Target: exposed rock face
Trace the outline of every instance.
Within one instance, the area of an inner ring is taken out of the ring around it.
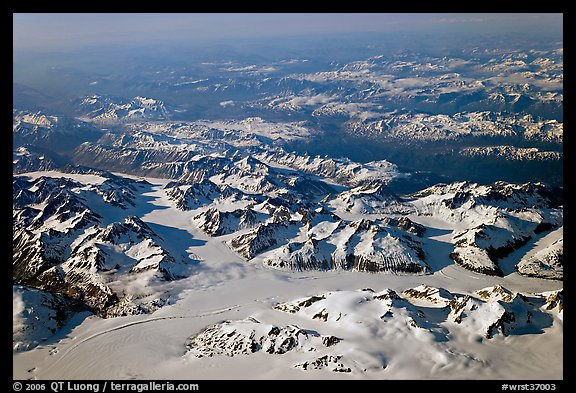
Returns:
[[[562,225],[562,209],[558,207],[561,202],[557,195],[544,185],[539,183],[513,184],[499,182],[486,186],[465,182],[446,185],[441,184],[431,187],[413,195],[416,199],[413,203],[419,215],[433,215],[447,221],[463,223],[467,228],[454,233],[453,237],[454,249],[450,256],[456,263],[470,270],[489,275],[501,276],[502,272],[498,264],[499,260],[522,246],[535,236]],[[550,269],[555,271],[552,275],[561,276],[561,269]],[[539,265],[533,261],[524,266],[531,265],[533,270]],[[525,268],[527,273],[531,268]]]
[[[557,311],[561,315],[563,315],[563,288],[562,290],[541,293],[540,295],[545,298],[545,303],[542,307],[543,310],[549,311],[553,310]]]
[[[530,303],[527,298],[517,293],[513,293],[500,286],[494,286],[477,291],[476,293],[482,300],[467,295],[462,297],[455,297],[449,304],[451,310],[448,319],[464,326],[468,329],[489,339],[498,334],[506,335],[539,332],[542,326],[548,325],[550,317],[539,310]]]
[[[387,227],[373,221],[362,219],[346,225],[341,221],[330,224],[330,221],[322,223],[322,238],[318,240],[315,234],[321,231],[308,230],[308,238],[305,242],[291,241],[272,252],[263,262],[268,266],[282,269],[299,270],[326,270],[337,269],[375,272],[412,273],[419,274],[426,273],[430,270],[424,260],[425,256],[418,240],[414,239],[410,234]]]
[[[306,298],[292,302],[286,303],[280,303],[275,306],[274,309],[281,311],[290,313],[294,313],[298,312],[302,308],[306,308],[316,302],[321,300],[326,299],[326,295],[319,296],[314,296]]]
[[[176,182],[172,182],[166,185],[166,192],[169,198],[175,201],[178,208],[182,210],[193,210],[203,206],[208,205],[216,201],[220,201],[227,200],[233,202],[247,197],[242,192],[225,185],[221,186],[215,184],[209,180],[205,179],[201,181],[190,185]]]
[[[341,355],[337,356],[331,355],[325,355],[310,361],[308,361],[294,365],[295,368],[299,368],[305,371],[308,370],[316,370],[327,369],[333,372],[337,372],[350,373],[352,369],[343,364]]]
[[[403,230],[419,237],[423,237],[426,230],[426,227],[420,224],[414,222],[405,216],[401,216],[400,218],[396,218],[386,217],[380,221],[385,225],[393,227],[397,227],[399,229]]]
[[[177,279],[189,275],[189,267],[182,256],[173,256],[164,246],[165,241],[137,216],[126,215],[123,221],[102,225],[103,217],[92,209],[98,208],[101,212],[116,208],[115,213],[125,215],[125,211],[135,206],[136,194],[143,183],[109,174],[101,183],[85,184],[65,178],[40,177],[34,180],[16,176],[13,183],[13,282],[19,284],[37,288],[75,300],[102,316],[110,316],[154,310],[154,307],[141,304],[140,300],[123,291],[119,293],[112,289],[111,282],[120,282],[135,274],[144,274],[143,280],[149,282]]]
[[[13,148],[16,148],[28,145],[45,151],[49,151],[61,153],[65,152],[69,152],[84,142],[97,140],[103,133],[102,131],[90,124],[73,118],[65,117],[53,116],[38,112],[18,111],[14,110],[13,117]]]
[[[283,327],[258,321],[252,318],[215,324],[190,337],[187,342],[187,354],[199,359],[204,357],[250,355],[260,351],[274,356],[291,352],[290,359],[298,359],[292,367],[305,371],[322,370],[330,372],[359,373],[385,369],[389,366],[388,348],[394,345],[394,356],[405,353],[407,348],[413,348],[414,357],[411,361],[432,365],[447,364],[460,356],[469,361],[474,354],[457,353],[446,344],[454,333],[469,335],[470,339],[491,339],[498,335],[538,334],[551,325],[554,314],[561,318],[562,292],[556,291],[528,297],[499,286],[484,288],[472,294],[452,294],[444,289],[421,285],[404,291],[400,294],[388,288],[377,292],[370,288],[328,292],[277,303],[273,308],[279,312],[291,314],[300,321],[299,325],[313,327],[308,329],[292,325]],[[331,334],[321,334],[329,330]]]
[[[304,352],[315,351],[317,347],[329,347],[337,344],[337,339],[329,337],[321,337],[316,333],[304,330],[294,325],[289,325],[285,327],[263,324],[253,318],[237,321],[226,321],[209,327],[187,341],[188,353],[198,358],[219,355],[233,356],[250,354],[261,351],[271,354],[283,354],[290,351],[297,351]]]
[[[519,273],[527,276],[559,280],[563,280],[563,238],[562,238],[555,241],[545,248],[539,251],[530,257],[523,259],[518,263],[517,268]]]
[[[233,233],[240,230],[254,227],[262,218],[259,219],[258,214],[250,208],[237,209],[233,211],[226,212],[222,212],[215,208],[210,208],[194,217],[198,227],[211,236],[219,236]]]
[[[382,183],[367,183],[360,186],[344,192],[338,195],[330,204],[335,207],[342,208],[346,211],[358,214],[386,213],[393,214],[408,214],[414,211],[412,206],[404,202]]]
[[[91,96],[81,97],[72,103],[76,108],[76,110],[81,116],[86,117],[92,121],[105,124],[147,119],[154,120],[162,120],[170,118],[172,114],[172,110],[167,107],[163,101],[137,96],[130,100],[127,100],[120,97],[93,95]]]
[[[267,223],[259,225],[248,233],[231,239],[228,243],[232,249],[236,251],[239,255],[248,260],[251,259],[261,252],[268,248],[277,244],[278,232],[287,228],[287,224],[283,222],[277,223]]]
[[[405,297],[411,301],[420,301],[428,303],[437,306],[444,307],[448,306],[450,302],[453,298],[453,295],[448,291],[442,288],[437,288],[431,287],[427,285],[422,284],[414,288],[408,289],[402,292]]]
[[[494,285],[496,286],[489,287],[479,290],[475,292],[483,301],[489,302],[502,301],[506,303],[511,303],[516,295],[505,288],[499,285]]]

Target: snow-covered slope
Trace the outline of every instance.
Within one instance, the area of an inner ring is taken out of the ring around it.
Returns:
[[[23,147],[29,145],[44,150],[53,151],[57,153],[69,152],[85,141],[96,141],[103,133],[102,131],[90,124],[74,118],[48,115],[40,112],[18,111],[14,108],[13,113],[13,129],[12,136],[13,148]]]
[[[84,304],[99,314],[111,316],[125,314],[129,308],[124,299],[132,299],[133,312],[145,312],[145,306],[139,308],[140,301],[123,285],[134,279],[134,275],[140,275],[140,281],[151,283],[181,278],[190,274],[190,266],[182,255],[174,255],[166,248],[170,241],[161,237],[137,216],[129,215],[135,210],[139,194],[150,184],[103,173],[105,177],[94,175],[74,175],[80,180],[72,180],[66,177],[54,177],[42,176],[32,179],[25,176],[13,178],[13,225],[14,229],[13,266],[13,279],[15,283],[22,284],[70,297]]]
[[[515,334],[531,334],[540,333],[542,328],[551,324],[551,316],[536,308],[527,297],[517,293],[513,293],[498,285],[478,290],[475,294],[478,298],[467,295],[455,298],[450,303],[450,312],[448,319],[474,333],[481,334],[489,339],[498,334],[506,335]]]
[[[90,314],[87,310],[83,309],[79,303],[67,298],[47,292],[17,285],[13,285],[13,349],[16,351],[24,351],[29,350],[43,343],[48,340],[62,328],[70,319],[74,313],[80,312],[85,316]]]
[[[410,234],[382,224],[365,219],[352,222],[347,224],[341,221],[334,223],[326,220],[309,229],[302,240],[289,240],[287,244],[262,256],[265,265],[281,269],[304,270],[317,269],[324,270],[337,269],[374,272],[411,273],[421,274],[429,272],[429,268],[424,260],[425,256],[421,248],[421,243]]]
[[[186,184],[175,182],[171,182],[166,185],[166,192],[168,197],[175,201],[177,207],[182,210],[194,210],[211,204],[217,202],[221,202],[221,204],[232,203],[242,200],[248,199],[242,192],[226,185],[218,185],[207,179],[203,179],[202,181],[191,184]]]
[[[371,214],[375,213],[396,214],[401,214],[405,215],[410,213],[414,210],[411,205],[405,203],[381,182],[376,182],[372,184],[368,183],[341,193],[334,199],[330,201],[329,205],[336,210],[343,210],[350,213],[357,214]]]
[[[20,147],[13,151],[13,173],[20,173],[36,171],[46,171],[55,169],[60,165],[55,160],[43,153],[36,151],[31,147]]]
[[[558,378],[562,371],[550,366],[537,371],[536,361],[529,361],[529,374],[497,360],[526,346],[534,357],[539,360],[545,346],[557,349],[562,330],[563,302],[560,282],[513,275],[501,278],[468,272],[453,265],[439,266],[453,249],[453,232],[480,225],[485,217],[510,224],[523,213],[529,213],[525,223],[536,241],[535,254],[562,236],[550,227],[527,220],[537,213],[553,224],[561,219],[561,209],[546,199],[512,186],[495,189],[512,190],[500,198],[486,198],[488,187],[469,186],[475,205],[440,190],[443,186],[461,189],[461,185],[438,186],[437,191],[401,202],[412,207],[410,215],[373,214],[342,217],[325,201],[309,201],[307,206],[273,197],[247,201],[239,191],[237,199],[222,199],[222,186],[209,181],[187,184],[154,179],[144,182],[103,172],[73,173],[44,172],[17,176],[13,179],[15,239],[14,276],[30,278],[26,285],[56,293],[55,298],[68,297],[96,311],[100,316],[87,319],[65,303],[67,316],[60,324],[40,326],[46,341],[16,332],[15,343],[21,350],[40,342],[40,347],[16,354],[16,375],[23,373],[31,377],[130,375],[123,367],[130,363],[165,377],[215,376],[214,366],[248,378],[263,374],[273,378],[450,378],[479,375],[483,378],[531,375]],[[30,335],[37,323],[27,318],[19,296],[15,301],[16,327]],[[95,354],[99,372],[86,367],[86,351]],[[168,195],[177,190],[184,191],[198,185],[187,199]],[[52,348],[57,348],[47,364],[39,356]],[[60,338],[64,331],[78,339],[69,342]],[[450,217],[450,212],[463,213],[461,222]],[[191,204],[181,210],[176,202],[186,200]],[[58,300],[43,301],[41,297],[33,301],[59,305]],[[114,355],[103,365],[103,351]],[[49,306],[46,315],[55,315],[57,307]],[[241,221],[241,217],[253,214],[258,219]],[[192,254],[202,261],[189,265]],[[434,218],[417,212],[440,213]],[[522,213],[521,208],[528,200],[531,206]],[[557,366],[559,353],[549,363]],[[187,264],[179,258],[185,249]],[[66,371],[60,366],[73,363]]]
[[[222,212],[215,208],[211,208],[194,217],[195,224],[206,233],[211,236],[219,236],[233,233],[243,229],[253,228],[258,222],[262,222],[267,217],[264,215],[256,212],[250,208],[244,208],[226,212]]]
[[[378,140],[396,140],[406,143],[428,142],[479,138],[516,137],[531,141],[562,143],[563,139],[563,123],[553,120],[539,119],[529,115],[515,115],[507,113],[483,111],[458,113],[452,116],[440,114],[431,115],[420,113],[388,113],[381,118],[359,121],[352,121],[348,123],[348,131],[352,134]]]
[[[358,186],[365,183],[376,182],[388,183],[391,179],[404,175],[398,170],[397,166],[385,160],[375,161],[362,164],[346,159],[337,159],[329,157],[302,155],[287,152],[283,149],[279,148],[273,149],[265,149],[261,152],[255,152],[254,156],[264,162],[282,165],[291,168],[304,172],[331,179],[339,184],[350,186]]]
[[[512,35],[501,41],[459,39],[424,51],[428,40],[407,46],[400,35],[373,44],[363,39],[358,48],[297,49],[279,60],[216,49],[207,56],[176,51],[149,64],[146,54],[127,68],[93,75],[64,66],[43,70],[54,77],[41,95],[15,83],[15,105],[26,106],[13,111],[13,379],[75,379],[460,379],[563,379],[563,191],[535,180],[562,185],[563,137],[563,43],[523,39]],[[72,93],[80,86],[83,96],[75,100],[59,97],[50,86]],[[478,183],[449,180],[475,179]],[[131,50],[119,58],[132,58]]]
[[[549,188],[539,183],[534,184],[530,183],[518,185],[500,182],[485,186],[466,182],[460,182],[446,185],[442,184],[431,187],[412,195],[415,199],[411,202],[419,216],[434,216],[457,224],[460,229],[454,232],[452,238],[454,249],[450,256],[455,262],[468,269],[486,274],[501,275],[502,272],[498,265],[498,261],[523,245],[535,236],[562,225],[563,210],[560,206],[561,203]]]
[[[530,256],[524,258],[518,263],[517,268],[519,273],[527,276],[561,280],[563,277],[563,237],[554,241],[542,249]]]
[[[81,97],[73,102],[78,113],[89,120],[99,123],[113,123],[130,121],[151,119],[158,120],[165,120],[171,117],[172,111],[163,101],[155,99],[138,96],[128,100],[120,97],[94,95]]]
[[[538,334],[552,323],[554,312],[552,306],[546,310],[543,299],[536,294],[529,298],[499,286],[484,288],[472,294],[452,294],[444,289],[421,285],[403,292],[404,298],[390,288],[377,291],[371,289],[331,291],[275,304],[274,310],[290,315],[299,325],[278,326],[261,319],[272,319],[273,313],[266,313],[259,319],[252,317],[241,320],[228,320],[208,327],[188,339],[186,357],[198,358],[192,363],[199,367],[205,357],[243,357],[261,353],[264,358],[290,354],[283,366],[302,371],[321,371],[319,377],[331,372],[385,377],[399,368],[431,370],[439,371],[453,365],[467,363],[467,367],[478,369],[484,367],[484,362],[472,353],[452,348],[449,339],[455,335],[464,335],[468,340],[477,337],[496,341],[498,336]]]

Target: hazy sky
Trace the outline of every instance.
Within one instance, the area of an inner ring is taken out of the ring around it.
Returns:
[[[143,43],[152,41],[181,40],[200,40],[234,38],[267,37],[290,35],[311,35],[324,33],[369,32],[380,32],[404,30],[417,31],[452,31],[456,33],[462,31],[495,33],[506,32],[562,34],[563,14],[441,14],[393,14],[339,13],[323,14],[319,13],[273,14],[260,13],[212,14],[192,13],[188,14],[152,13],[142,14],[120,13],[102,14],[46,13],[42,14],[16,13],[13,17],[13,37],[14,49],[43,48],[47,49],[70,48],[84,45],[114,43]]]

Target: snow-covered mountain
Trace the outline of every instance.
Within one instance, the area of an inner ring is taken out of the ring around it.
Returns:
[[[317,334],[301,329],[297,326],[291,325],[285,327],[263,324],[253,318],[239,321],[226,321],[208,328],[196,336],[191,338],[187,344],[188,354],[198,358],[222,355],[233,356],[250,354],[261,351],[271,354],[283,354],[290,351],[315,351],[314,346],[324,346],[335,341],[333,337],[321,337]]]
[[[164,120],[169,119],[172,115],[173,109],[166,105],[163,101],[155,99],[138,96],[130,99],[125,99],[121,97],[96,95],[92,95],[78,98],[72,103],[80,116],[90,121],[102,124],[120,123],[124,122],[144,120]]]
[[[344,210],[350,213],[359,214],[372,214],[376,213],[393,214],[400,214],[407,215],[413,211],[413,207],[402,201],[400,197],[387,187],[381,182],[365,183],[365,184],[340,193],[336,198],[330,201],[330,206],[338,210]]]
[[[182,255],[173,255],[166,247],[167,241],[136,216],[130,214],[136,204],[137,195],[149,184],[101,172],[100,175],[80,175],[79,181],[64,177],[57,178],[41,176],[34,179],[23,176],[13,178],[13,281],[21,285],[26,285],[75,299],[100,315],[111,316],[147,312],[149,307],[121,284],[132,280],[135,274],[141,275],[140,281],[152,283],[186,277],[190,272],[190,265]],[[126,299],[132,299],[131,303],[126,305]]]
[[[516,266],[519,273],[528,276],[562,280],[563,278],[563,237],[554,241],[543,249],[538,251],[533,255],[528,257],[524,257]]]
[[[447,185],[436,185],[412,195],[415,199],[413,203],[418,215],[440,217],[446,221],[457,222],[462,229],[454,232],[453,237],[454,250],[449,256],[457,263],[471,270],[487,274],[503,275],[497,261],[506,256],[526,243],[536,235],[562,225],[563,212],[558,197],[542,184],[528,184],[518,185],[499,182],[486,186],[465,182],[460,182]]]
[[[13,127],[13,379],[286,379],[449,379],[554,380],[564,378],[563,337],[563,43],[551,35],[453,35],[371,34],[307,41],[298,46],[281,38],[273,48],[254,39],[242,45],[158,45],[88,48],[39,56],[15,51]],[[445,27],[454,20],[432,15],[425,20]],[[470,16],[466,20],[479,27],[487,19]]]
[[[448,319],[475,333],[484,335],[488,340],[498,334],[504,335],[537,333],[550,323],[550,316],[544,313],[539,309],[524,295],[517,293],[513,293],[498,285],[482,289],[475,292],[476,297],[471,296],[455,297],[450,303],[450,312]]]
[[[451,116],[442,114],[430,115],[419,113],[388,113],[383,116],[378,114],[376,119],[364,119],[360,121],[351,121],[346,124],[349,133],[377,140],[395,139],[404,144],[418,142],[450,141],[461,140],[465,138],[516,138],[531,141],[562,143],[563,139],[563,123],[553,120],[539,119],[529,115],[520,115],[505,113],[483,111],[485,112],[473,112],[457,113]]]
[[[487,287],[470,294],[452,294],[444,289],[422,285],[404,291],[401,295],[390,289],[375,291],[371,289],[333,291],[276,303],[273,308],[278,312],[290,314],[297,325],[280,326],[252,317],[241,320],[227,320],[207,327],[187,340],[185,357],[194,357],[197,365],[206,357],[223,357],[250,356],[259,352],[265,357],[291,353],[290,362],[284,366],[307,372],[318,370],[325,372],[346,373],[364,375],[396,368],[400,358],[414,366],[418,364],[427,370],[433,367],[446,367],[452,362],[458,363],[468,357],[469,367],[481,367],[481,362],[471,353],[452,350],[445,345],[453,334],[463,334],[469,339],[494,339],[498,336],[537,334],[550,325],[557,312],[548,300],[557,294],[532,294],[528,296],[512,292],[500,286]],[[269,319],[273,314],[266,314]]]
[[[20,173],[36,171],[42,171],[53,170],[61,166],[50,157],[45,154],[39,152],[35,149],[31,147],[24,147],[22,146],[13,151],[13,173]]]
[[[502,157],[509,160],[526,161],[555,161],[563,159],[563,152],[553,151],[541,151],[537,148],[517,148],[513,146],[508,146],[477,147],[464,148],[460,151],[460,155],[472,157]]]
[[[190,184],[175,182],[171,182],[166,185],[166,193],[169,198],[175,201],[177,207],[182,210],[194,210],[218,201],[222,203],[233,203],[242,200],[253,200],[239,190],[233,188],[227,185],[218,185],[207,179],[203,178],[201,181]]]
[[[428,274],[433,272],[427,261],[430,257],[426,252],[426,226],[415,222],[406,216],[425,217],[432,215],[458,226],[451,236],[453,248],[449,255],[457,264],[474,271],[490,275],[503,275],[498,261],[534,238],[562,225],[562,211],[554,194],[542,184],[517,185],[502,183],[485,186],[469,183],[438,185],[414,194],[402,201],[381,186],[359,187],[313,203],[301,194],[289,191],[290,182],[281,183],[288,192],[277,193],[278,181],[284,177],[258,161],[238,158],[224,168],[225,173],[197,183],[189,184],[173,182],[165,186],[163,193],[178,209],[195,211],[190,223],[211,237],[230,236],[225,243],[242,258],[277,269],[292,271],[315,270],[346,270],[400,274]],[[72,296],[104,315],[116,313],[115,308],[127,294],[120,295],[108,285],[110,277],[153,272],[147,279],[169,280],[185,277],[189,269],[182,256],[172,254],[165,245],[171,239],[163,239],[136,216],[130,215],[148,184],[101,172],[89,184],[66,178],[37,177],[33,181],[23,176],[14,178],[14,278],[17,283]],[[562,238],[557,242],[518,263],[518,272],[527,275],[559,279],[562,274]],[[343,195],[360,201],[368,195],[371,209],[359,211],[340,205]],[[265,179],[274,174],[267,186],[247,187],[241,176],[260,176]],[[377,213],[383,218],[352,219],[345,214],[360,214]]]
[[[385,225],[381,223],[363,219],[349,223],[322,221],[311,227],[303,237],[301,232],[300,237],[287,243],[276,249],[263,255],[265,265],[277,268],[295,270],[348,270],[373,272],[410,273],[420,274],[429,272],[420,242],[410,234]],[[280,241],[275,242],[271,239],[286,238],[288,236],[257,230],[247,234],[231,240],[231,246],[241,244],[251,250],[265,249],[257,246],[259,244],[270,244],[279,245]],[[251,240],[246,243],[247,238]]]
[[[232,211],[222,212],[215,208],[211,208],[194,217],[195,224],[206,233],[211,236],[219,236],[233,233],[243,229],[253,228],[258,222],[262,222],[265,217],[262,213],[255,212],[252,208],[246,207],[248,208],[237,209]]]
[[[236,192],[253,195],[265,195],[272,198],[281,197],[285,198],[292,197],[304,201],[308,194],[325,196],[335,190],[325,182],[303,174],[298,171],[273,167],[245,152],[224,150],[216,152],[212,149],[200,148],[179,142],[160,140],[158,136],[152,135],[144,142],[140,135],[135,136],[139,139],[111,137],[110,142],[102,140],[98,143],[84,143],[75,150],[72,160],[78,165],[93,166],[112,171],[120,170],[125,173],[141,176],[146,176],[172,179],[189,185],[209,181],[219,187],[230,187]],[[174,193],[173,198],[180,198]],[[355,165],[360,169],[362,165]],[[224,193],[229,192],[222,189]],[[189,191],[194,192],[195,188]]]
[[[479,108],[489,108],[493,111],[530,112],[547,107],[551,111],[556,111],[563,106],[562,49],[545,51],[487,50],[483,52],[471,48],[448,56],[431,56],[421,53],[402,50],[393,54],[377,55],[342,63],[334,62],[319,72],[297,73],[291,74],[284,78],[291,88],[285,88],[285,92],[271,95],[257,102],[261,105],[271,107],[278,111],[298,112],[307,110],[318,116],[347,116],[360,118],[380,106],[401,107],[415,107],[422,111],[432,110],[446,112],[457,110],[473,111]],[[300,89],[292,81],[301,81]],[[546,90],[541,89],[543,85],[547,86]]]
[[[57,333],[67,324],[69,324],[74,315],[78,313],[81,317],[91,314],[82,304],[67,297],[53,294],[54,293],[17,285],[13,285],[13,349],[16,351],[26,351],[44,343]]]
[[[89,123],[84,122],[74,118],[48,115],[40,112],[19,111],[15,109],[13,111],[13,148],[15,149],[29,145],[33,147],[45,150],[51,150],[58,153],[69,152],[82,143],[88,141],[95,141],[104,133]]]
[[[398,195],[389,186],[388,169],[349,162],[343,167],[360,169],[344,172],[316,169],[301,171],[238,150],[217,152],[208,143],[197,153],[175,148],[176,142],[153,135],[135,135],[135,139],[110,138],[108,166],[119,148],[128,153],[119,161],[136,168],[134,157],[153,164],[156,160],[184,158],[186,171],[151,182],[71,164],[43,168],[51,171],[29,172],[13,177],[13,218],[14,348],[18,351],[42,348],[78,326],[90,313],[106,319],[122,317],[141,318],[158,310],[171,316],[174,299],[198,288],[214,287],[246,277],[244,272],[259,269],[275,277],[303,274],[369,274],[387,282],[423,282],[411,287],[402,284],[402,290],[333,290],[291,300],[257,300],[270,308],[236,318],[214,319],[186,334],[183,361],[203,367],[204,363],[226,358],[288,356],[275,364],[292,372],[319,375],[382,376],[395,374],[402,363],[418,369],[441,370],[457,364],[483,371],[489,362],[453,343],[492,341],[541,333],[558,326],[563,316],[562,290],[517,293],[489,281],[492,275],[503,275],[515,270],[524,276],[561,280],[563,276],[563,197],[555,190],[541,183],[516,184],[501,182],[485,185],[468,182],[439,184],[409,195]],[[449,261],[475,272],[492,285],[465,291],[431,284],[450,272],[437,261]],[[447,228],[442,247],[438,247],[438,221]],[[201,315],[218,315],[242,306],[227,306],[223,309],[209,310]],[[21,148],[15,157],[33,156],[29,150]],[[501,261],[512,255],[514,260],[501,267]],[[43,161],[36,158],[29,161],[32,166]],[[135,147],[148,143],[148,150]]]
[[[385,160],[370,162],[362,164],[346,159],[336,159],[328,157],[301,155],[294,153],[289,153],[282,149],[277,148],[275,149],[268,149],[261,153],[257,152],[253,155],[261,161],[286,166],[304,172],[331,179],[340,184],[350,186],[359,186],[365,183],[377,181],[387,182],[402,175],[395,165]]]
[[[457,264],[474,271],[490,275],[502,275],[498,261],[532,239],[545,239],[553,234],[556,240],[544,243],[537,251],[519,260],[516,270],[523,275],[556,279],[562,279],[562,235],[555,232],[562,224],[561,200],[545,185],[497,183],[485,186],[466,182],[438,185],[401,198],[374,181],[321,199],[308,194],[293,191],[286,174],[256,160],[235,154],[213,157],[226,163],[220,172],[198,182],[168,182],[159,191],[174,208],[190,214],[189,223],[211,237],[218,239],[245,260],[283,271],[352,271],[407,275],[432,275],[436,270],[427,261],[438,256],[427,255],[427,226],[419,223],[418,219],[432,216],[456,227],[451,236],[452,250],[449,255]],[[70,174],[15,176],[13,182],[13,279],[15,284],[36,289],[30,301],[45,304],[45,315],[60,314],[57,325],[37,326],[20,315],[18,332],[42,331],[42,338],[34,334],[17,333],[14,344],[19,348],[31,348],[60,329],[80,310],[88,310],[104,317],[150,313],[168,303],[161,295],[162,282],[188,277],[200,258],[190,252],[188,257],[177,253],[171,239],[162,237],[135,214],[142,210],[143,194],[150,191],[150,184],[97,170],[69,166]],[[501,288],[476,293],[482,300],[470,296],[456,297],[446,290],[420,286],[403,292],[409,301],[450,308],[447,319],[485,337],[525,330],[535,314],[522,297],[504,296]],[[238,348],[274,348],[271,353],[301,348],[325,348],[323,336],[300,337],[297,327],[268,326],[248,321],[244,323],[248,333],[233,336]],[[297,366],[302,369],[355,370],[345,355],[333,353],[302,361]],[[196,338],[194,353],[209,357],[223,352],[209,346],[214,336],[231,328],[221,325]],[[328,309],[315,312],[312,319],[328,320],[332,313]],[[252,335],[263,330],[277,332],[284,339]],[[557,308],[558,301],[546,296],[551,309]],[[483,299],[486,293],[495,293],[498,298]],[[255,183],[242,180],[258,177],[262,179]],[[497,305],[484,305],[486,301],[502,301]],[[372,218],[352,219],[367,214]],[[228,348],[231,343],[222,343],[222,348]],[[357,209],[360,200],[364,209]]]

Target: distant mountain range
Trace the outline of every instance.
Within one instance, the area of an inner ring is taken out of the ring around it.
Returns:
[[[13,183],[14,282],[67,297],[106,317],[151,311],[148,302],[126,292],[118,293],[107,283],[142,273],[145,280],[174,280],[189,275],[193,270],[188,257],[171,253],[170,239],[164,239],[134,214],[145,205],[143,195],[151,187],[149,183],[111,174],[107,171],[171,179],[162,192],[176,209],[194,212],[192,223],[209,236],[218,237],[243,259],[281,270],[347,270],[401,274],[430,274],[436,270],[426,251],[427,227],[418,223],[421,217],[432,217],[458,225],[452,236],[453,248],[448,255],[455,263],[473,271],[491,275],[503,275],[499,261],[531,240],[561,229],[563,220],[562,195],[542,183],[513,184],[502,182],[487,185],[465,182],[438,184],[409,195],[401,195],[388,186],[398,179],[411,177],[386,160],[362,164],[347,160],[306,156],[287,152],[270,142],[256,146],[239,142],[232,130],[206,137],[204,129],[196,130],[188,125],[169,126],[167,133],[160,133],[157,125],[143,123],[148,132],[136,126],[117,132],[101,129],[89,123],[37,113],[14,112],[14,172],[59,171],[54,175],[31,178],[15,175]],[[519,261],[517,272],[535,277],[563,279],[562,242],[561,237],[537,253]],[[66,172],[90,180],[97,179],[96,183],[68,179]],[[55,150],[63,136],[69,145],[69,150]]]
[[[523,367],[522,376],[542,369],[545,377],[563,374],[542,365],[542,346],[561,343],[563,312],[563,50],[554,43],[540,49],[467,48],[435,54],[400,49],[375,55],[364,49],[329,61],[293,56],[273,60],[264,56],[229,59],[224,51],[213,58],[166,62],[162,59],[108,72],[76,72],[73,66],[48,68],[44,88],[14,83],[13,134],[13,349],[26,377],[52,377],[51,368],[33,368],[16,352],[34,350],[62,364],[77,361],[82,368],[86,352],[106,348],[106,361],[117,364],[112,355],[137,343],[142,353],[164,347],[158,364],[171,364],[153,375],[185,375],[181,370],[226,370],[240,356],[249,367],[263,363],[267,369],[289,370],[288,375],[386,378],[451,376],[470,375],[518,378],[497,371],[510,356]],[[528,359],[521,359],[522,345],[535,344]],[[135,377],[130,366],[111,377]]]

